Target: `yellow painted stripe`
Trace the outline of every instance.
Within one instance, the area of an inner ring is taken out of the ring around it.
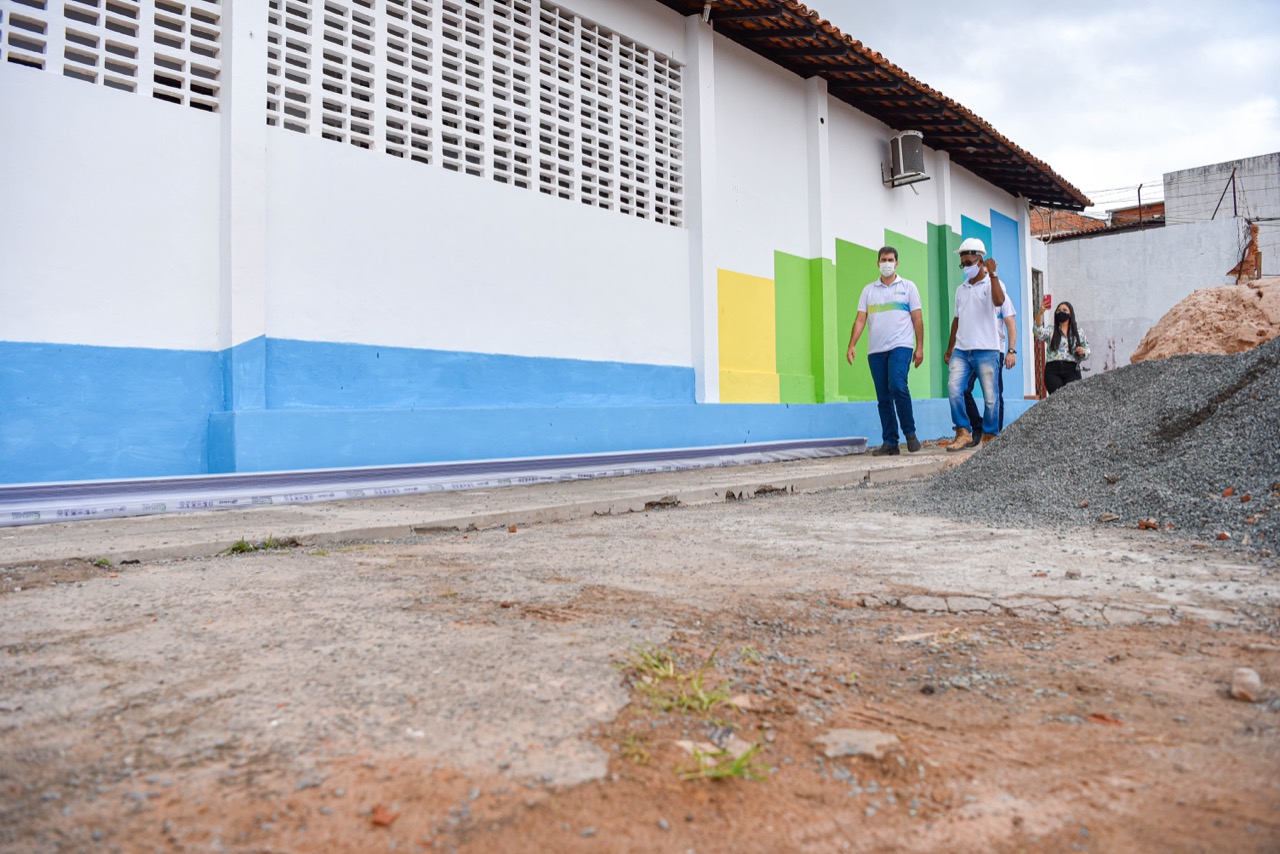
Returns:
[[[780,403],[780,381],[777,373],[761,373],[730,371],[721,370],[720,375],[720,399],[722,403]]]
[[[722,402],[749,402],[776,403],[780,401],[779,381],[776,369],[776,304],[773,280],[724,270],[718,270],[718,319],[721,380],[720,398]]]

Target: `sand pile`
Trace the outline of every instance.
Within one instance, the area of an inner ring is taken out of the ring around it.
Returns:
[[[1272,341],[1240,354],[1175,356],[1123,367],[1070,385],[1041,402],[1008,427],[997,440],[958,467],[898,496],[904,510],[975,518],[999,525],[1112,525],[1170,530],[1198,538],[1280,554],[1280,338]]]
[[[1268,277],[1241,284],[1197,290],[1177,304],[1148,331],[1130,358],[1134,362],[1185,354],[1229,354],[1242,352],[1280,336],[1280,277]]]

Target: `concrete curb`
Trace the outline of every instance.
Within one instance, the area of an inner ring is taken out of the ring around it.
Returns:
[[[480,514],[469,514],[412,526],[412,534],[466,530],[567,521],[586,517],[614,515],[651,510],[659,507],[692,506],[776,495],[812,492],[845,487],[858,482],[887,483],[931,475],[950,467],[950,461],[924,461],[890,469],[867,469],[860,478],[851,479],[848,473],[783,478],[770,481],[746,481],[735,486],[681,490],[674,493],[640,493],[614,500],[573,502]],[[351,539],[366,537],[345,537]]]
[[[783,464],[763,464],[674,474],[665,479],[639,476],[590,480],[547,489],[516,487],[485,493],[491,506],[458,512],[455,507],[435,508],[426,503],[389,508],[378,499],[348,504],[339,511],[319,505],[83,522],[65,523],[63,536],[33,528],[16,530],[5,539],[23,538],[0,547],[0,566],[45,565],[71,560],[150,561],[212,557],[223,553],[242,538],[230,532],[256,532],[253,537],[291,538],[308,547],[363,540],[393,540],[417,535],[531,525],[645,511],[664,507],[689,506],[842,488],[862,483],[881,484],[929,476],[958,464],[970,455],[927,455],[907,461],[840,458],[828,463],[826,471],[808,471],[822,464],[791,470]]]

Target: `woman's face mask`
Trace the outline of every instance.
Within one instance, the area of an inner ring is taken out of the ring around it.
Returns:
[[[1069,321],[1071,316],[1070,313],[1064,310],[1058,310],[1055,314],[1055,321],[1058,323],[1064,323]]]

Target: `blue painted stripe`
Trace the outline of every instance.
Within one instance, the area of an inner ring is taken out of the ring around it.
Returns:
[[[693,368],[616,362],[534,357],[274,339],[266,342],[268,409],[403,409],[532,406],[609,406],[694,403],[695,385]]]
[[[244,472],[396,465],[519,457],[537,457],[880,435],[875,403],[698,405],[691,400],[688,369],[543,360],[463,354],[406,354],[395,349],[299,346],[270,340],[249,344],[234,361],[224,353],[0,342],[0,484],[180,476],[232,471]],[[378,406],[317,408],[317,402],[344,395],[344,386],[321,378],[308,390],[303,358],[352,353],[371,361],[349,374],[366,386],[389,382],[392,391],[366,388],[351,391]],[[267,403],[275,406],[274,387],[293,408],[226,410],[226,382],[244,382],[248,401],[265,363]],[[932,439],[952,433],[946,400],[921,400],[914,403],[919,436]],[[435,364],[442,389],[415,382],[414,369]],[[515,384],[525,374],[534,376],[533,390],[501,390],[500,375]],[[562,405],[525,405],[559,395]],[[393,371],[376,370],[389,352]],[[1023,401],[1009,401],[1009,421]],[[570,373],[557,385],[556,369]]]
[[[222,367],[223,395],[223,410],[264,409],[266,405],[267,338],[260,336],[223,351],[220,355]]]
[[[208,414],[223,408],[220,354],[212,352],[118,348],[59,344],[0,342],[0,482],[14,482],[191,474],[207,470]]]
[[[1015,320],[1019,337],[1023,337],[1024,325],[1031,319],[1028,313],[1024,312],[1022,248],[1019,222],[991,209],[991,253],[998,263],[998,274],[1010,298],[1017,313]],[[1023,370],[1005,372],[1005,395],[1020,397],[1024,396]],[[1024,358],[1032,358],[1028,348]]]
[[[211,421],[235,441],[227,470],[246,472],[315,468],[372,466],[516,457],[556,456],[778,441],[880,435],[880,423],[875,402],[811,404],[738,404],[631,407],[592,407],[428,410],[420,411],[272,411],[224,413]],[[948,401],[931,399],[912,402],[919,435],[923,440],[953,435]],[[1007,401],[1006,424],[1010,423],[1031,404],[1011,400]]]
[[[234,422],[210,421],[210,416],[227,410],[296,409],[419,409],[549,406],[596,406],[693,404],[694,380],[692,368],[378,347],[258,338],[220,353],[213,352],[14,342],[0,342],[0,483],[184,475],[226,470],[233,462]]]

